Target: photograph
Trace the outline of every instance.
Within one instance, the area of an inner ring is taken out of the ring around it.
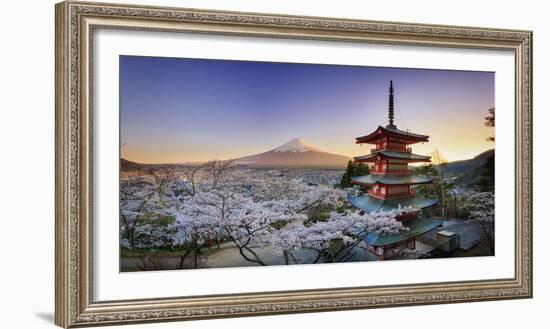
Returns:
[[[120,272],[235,267],[405,260],[495,256],[494,211],[495,72],[321,64],[133,56],[121,55],[119,59],[120,121]]]

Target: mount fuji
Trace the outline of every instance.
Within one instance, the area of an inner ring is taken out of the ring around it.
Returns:
[[[325,152],[307,143],[300,138],[294,138],[286,143],[269,151],[236,159],[235,163],[241,165],[245,165],[253,167],[272,168],[312,168],[335,169],[344,169],[351,158],[341,155]]]

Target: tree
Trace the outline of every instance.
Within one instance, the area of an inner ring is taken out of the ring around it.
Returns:
[[[164,221],[146,219],[136,223],[133,228],[134,244],[133,251],[137,253],[141,261],[141,265],[138,267],[142,270],[155,270],[162,269],[159,257],[158,249],[164,247],[169,244],[172,238],[174,231],[170,229],[169,225],[172,220]],[[143,251],[145,250],[149,251],[146,253]]]
[[[286,264],[297,263],[296,251],[302,248],[316,253],[315,262],[335,262],[344,261],[352,255],[355,246],[360,243],[367,232],[398,232],[402,227],[393,214],[384,213],[371,215],[343,209],[347,194],[357,192],[355,188],[340,189],[325,185],[309,185],[299,178],[290,179],[262,171],[252,171],[246,170],[226,175],[228,166],[206,165],[199,168],[181,167],[129,174],[121,178],[121,247],[130,249],[141,256],[144,270],[159,269],[161,264],[158,254],[162,248],[170,248],[176,252],[181,250],[179,264],[180,268],[191,267],[200,267],[200,261],[208,256],[201,251],[215,242],[219,245],[220,241],[230,243],[244,260],[259,265],[269,265],[258,252],[258,248],[269,248],[273,254],[284,257]],[[310,214],[319,209],[327,213],[326,218],[314,221],[308,221]],[[193,260],[189,266],[188,258],[192,256]]]
[[[332,211],[327,221],[305,224],[308,210],[317,207],[336,206],[344,201],[345,191],[324,186],[310,186],[295,180],[288,184],[288,180],[270,181],[272,188],[268,190],[269,198],[254,198],[238,188],[226,186],[221,190],[202,191],[186,197],[183,202],[185,206],[177,215],[176,223],[170,227],[174,229],[173,245],[184,248],[186,252],[181,256],[180,266],[184,266],[185,257],[191,254],[195,255],[194,267],[198,266],[197,261],[200,250],[206,246],[208,242],[216,237],[226,239],[234,245],[244,260],[261,265],[268,265],[259,255],[255,249],[269,247],[275,255],[283,256],[286,264],[297,263],[293,252],[301,248],[313,250],[318,254],[314,262],[337,262],[346,259],[355,245],[361,242],[367,232],[395,233],[403,229],[402,224],[394,219],[398,213],[382,213],[374,215],[362,214],[356,211],[338,212]],[[278,190],[273,188],[279,181],[286,191],[286,198],[272,198],[280,195]]]
[[[412,208],[401,208],[388,212],[380,212],[369,214],[358,211],[332,212],[329,219],[324,222],[317,222],[310,226],[296,225],[286,230],[278,230],[267,236],[257,245],[269,247],[275,255],[284,256],[286,265],[291,258],[296,263],[298,262],[292,253],[301,249],[313,250],[317,255],[312,262],[316,263],[320,262],[329,263],[346,261],[351,257],[355,247],[360,244],[368,233],[389,234],[395,234],[407,229],[395,218],[403,213],[416,210]]]
[[[143,212],[148,202],[153,196],[155,189],[153,183],[143,177],[132,177],[129,179],[121,181],[120,192],[120,204],[121,210],[120,214],[121,226],[121,235],[123,244],[126,248],[133,249],[135,248],[135,228],[139,223],[143,216]]]
[[[346,169],[341,178],[340,183],[340,187],[343,188],[351,187],[352,186],[351,181],[351,179],[353,171],[353,162],[350,160],[347,165]]]
[[[447,164],[447,160],[446,160],[438,149],[431,153],[431,157],[432,163],[436,165],[435,168],[436,168],[437,178],[440,183],[436,185],[440,190],[440,197],[439,201],[441,208],[441,218],[445,218],[446,214],[445,210],[446,204],[446,194],[447,190],[444,177],[444,170]]]
[[[485,192],[494,192],[494,182],[495,176],[494,178],[495,162],[494,154],[487,158],[487,159],[481,170],[477,179],[475,183],[475,186],[478,191]]]
[[[485,117],[485,126],[493,128],[495,125],[495,109],[494,107],[488,109],[489,115]],[[494,142],[495,141],[495,137],[494,135],[488,137],[487,140],[490,141]]]
[[[224,234],[222,225],[222,221],[232,204],[240,202],[240,199],[230,199],[224,195],[213,192],[199,192],[192,196],[188,196],[184,200],[185,207],[176,214],[176,222],[171,226],[175,231],[172,240],[172,245],[186,249],[180,259],[180,268],[183,268],[186,257],[192,253],[194,254],[193,268],[198,268],[198,259],[202,248],[209,245],[213,240],[218,241],[223,238]],[[221,198],[221,202],[218,202],[218,198]]]
[[[479,176],[475,183],[476,189],[483,192],[489,192],[494,191],[494,154],[488,158],[482,168]],[[495,126],[495,108],[491,108],[487,111],[489,112],[489,116],[485,117],[485,126],[492,128]],[[493,142],[495,141],[495,136],[488,136],[487,140]]]
[[[431,184],[423,184],[416,186],[416,190],[418,194],[424,197],[429,198],[439,198],[441,189],[437,185],[440,181],[436,181]],[[437,168],[432,163],[424,165],[413,167],[413,174],[423,176],[438,177],[439,175]]]
[[[469,195],[467,201],[467,206],[469,209],[470,215],[470,219],[468,222],[479,226],[482,235],[487,242],[490,254],[494,256],[494,230],[495,222],[494,193],[488,192],[474,192]]]
[[[187,248],[187,252],[182,257],[186,257],[190,252],[194,252],[196,258],[208,239],[224,237],[231,241],[245,260],[261,265],[267,265],[253,249],[261,245],[260,241],[264,241],[274,232],[281,229],[294,220],[303,223],[307,219],[306,212],[311,208],[329,205],[333,206],[341,202],[345,195],[344,191],[322,186],[311,186],[295,181],[279,180],[287,193],[283,193],[275,188],[278,184],[272,181],[268,191],[255,200],[234,186],[223,186],[223,189],[200,192],[186,198],[184,202],[186,206],[178,216],[177,225],[173,226],[178,230],[175,245]],[[267,199],[261,196],[268,194]],[[179,262],[183,265],[183,259]]]
[[[415,168],[415,174],[432,176],[437,178],[434,182],[428,186],[422,185],[419,188],[420,194],[426,197],[436,197],[439,201],[439,206],[441,210],[441,217],[445,218],[449,215],[446,211],[448,191],[452,188],[452,184],[445,180],[445,169],[448,162],[437,148],[431,154],[431,164]]]
[[[170,243],[173,232],[169,226],[174,220],[174,214],[179,207],[178,196],[174,193],[179,189],[176,185],[175,176],[168,171],[152,169],[140,174],[130,174],[122,179],[120,190],[120,204],[121,208],[120,217],[121,223],[120,227],[121,239],[120,244],[122,248],[128,249],[139,256],[141,263],[138,267],[143,270],[153,270],[161,268],[158,251]]]
[[[200,177],[201,171],[205,170],[206,163],[198,165],[196,165],[187,167],[183,172],[183,174],[185,177],[190,189],[189,192],[190,195],[194,195],[196,193],[198,186],[197,188],[198,183],[201,179],[201,175]]]
[[[224,179],[228,178],[233,167],[232,167],[234,160],[215,160],[204,163],[203,167],[206,172],[206,174],[210,179],[212,183],[212,189],[217,189],[218,183]]]
[[[367,164],[361,163],[356,163],[350,160],[347,165],[346,170],[342,176],[340,183],[340,188],[348,188],[354,186],[351,182],[351,177],[367,175],[371,172]]]
[[[306,216],[282,211],[285,207],[275,202],[270,202],[266,201],[258,203],[249,200],[240,205],[239,209],[235,209],[230,215],[224,219],[224,228],[230,239],[238,249],[240,254],[245,260],[262,265],[267,265],[252,248],[262,245],[260,241],[264,241],[275,232],[282,229],[280,223],[287,223],[294,220],[304,220]]]
[[[165,217],[173,215],[172,208],[177,206],[177,198],[173,192],[173,187],[168,186],[175,177],[166,173],[151,170],[146,175],[132,176],[122,181],[120,189],[121,194],[120,199],[121,210],[120,217],[122,223],[121,228],[121,236],[127,240],[128,249],[139,249],[148,243],[152,245],[156,244],[152,240],[148,242],[144,240],[145,236],[142,229],[139,242],[136,232],[138,228]]]

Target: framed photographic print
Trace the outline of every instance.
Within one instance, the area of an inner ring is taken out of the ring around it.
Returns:
[[[56,324],[63,327],[212,318],[522,298],[532,296],[532,118],[532,33],[527,31],[243,13],[65,1],[56,5]]]

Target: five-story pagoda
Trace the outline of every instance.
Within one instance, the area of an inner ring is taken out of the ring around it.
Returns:
[[[429,136],[417,134],[397,129],[394,123],[394,105],[393,84],[390,80],[389,97],[389,123],[386,127],[380,126],[373,132],[367,135],[355,138],[357,144],[374,144],[370,154],[356,157],[354,162],[373,163],[370,175],[351,177],[352,183],[370,188],[366,194],[348,199],[351,204],[365,212],[389,211],[398,208],[412,207],[419,210],[433,206],[438,203],[438,199],[429,199],[416,196],[412,185],[433,183],[434,177],[413,175],[408,163],[430,162],[430,156],[414,154],[409,146],[413,144],[428,141]],[[369,250],[382,260],[396,256],[404,249],[415,249],[417,236],[434,231],[442,222],[425,218],[419,218],[418,211],[406,213],[397,218],[409,229],[399,234],[368,234],[365,239]]]

